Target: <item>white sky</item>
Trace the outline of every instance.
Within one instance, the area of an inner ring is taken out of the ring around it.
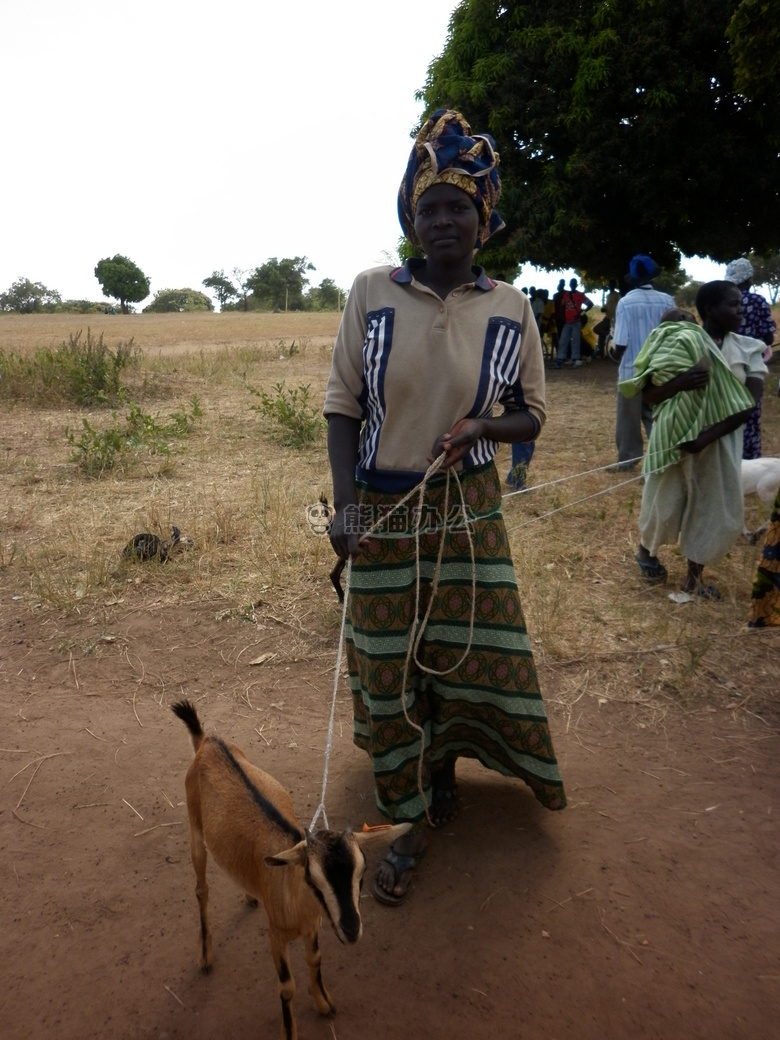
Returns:
[[[311,285],[328,276],[347,289],[358,271],[383,261],[383,251],[394,252],[400,232],[394,202],[411,145],[409,133],[422,113],[413,93],[424,84],[428,63],[443,50],[450,15],[458,0],[225,0],[215,5],[196,0],[29,0],[4,6],[0,36],[0,95],[4,100],[4,156],[0,168],[0,292],[21,276],[40,282],[67,298],[102,299],[93,268],[101,258],[120,253],[134,260],[151,280],[152,294],[164,288],[201,288],[213,269],[255,268],[271,257],[304,255],[315,265]],[[722,267],[705,261],[683,261],[690,276],[704,280],[722,275]],[[517,284],[554,287],[560,273],[540,273],[526,266]]]

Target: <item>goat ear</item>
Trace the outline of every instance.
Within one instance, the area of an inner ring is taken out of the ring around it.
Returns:
[[[269,866],[286,866],[290,865],[303,866],[307,858],[307,844],[305,838],[292,848],[276,855],[268,856],[265,857],[265,864]]]
[[[363,850],[385,846],[393,843],[396,839],[409,832],[412,828],[412,824],[407,822],[376,830],[354,832],[354,837],[359,847]]]

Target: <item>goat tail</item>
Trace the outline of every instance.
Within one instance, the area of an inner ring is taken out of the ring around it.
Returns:
[[[193,745],[196,753],[204,739],[204,732],[196,710],[193,704],[189,701],[185,699],[172,705],[171,709],[174,714],[184,722],[188,729],[192,738]]]

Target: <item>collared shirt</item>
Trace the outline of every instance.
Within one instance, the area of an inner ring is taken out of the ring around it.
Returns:
[[[630,291],[618,302],[615,314],[615,325],[613,333],[613,341],[616,346],[623,346],[627,347],[621,359],[618,378],[622,381],[634,377],[634,362],[650,332],[659,325],[662,314],[675,306],[673,298],[669,295],[655,289],[649,282]]]
[[[379,267],[358,274],[348,297],[334,349],[323,414],[340,414],[362,420],[357,473],[375,486],[392,490],[413,486],[428,467],[427,459],[437,438],[464,417],[491,417],[494,407],[525,411],[540,429],[545,419],[544,363],[537,324],[527,297],[508,283],[491,281],[481,268],[474,268],[475,280],[456,288],[444,300],[414,277],[421,262],[409,261],[403,268]],[[494,458],[498,444],[482,438],[463,459],[463,469],[482,464]]]

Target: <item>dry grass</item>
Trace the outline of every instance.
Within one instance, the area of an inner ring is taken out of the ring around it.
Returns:
[[[326,582],[332,559],[329,543],[308,531],[304,510],[330,488],[324,439],[306,452],[278,447],[246,386],[270,390],[275,383],[310,384],[313,400],[322,400],[338,315],[220,315],[98,316],[88,324],[110,344],[133,337],[142,352],[140,379],[160,400],[145,398],[144,410],[165,414],[197,393],[205,416],[163,463],[96,480],[84,477],[70,460],[63,428],[79,423],[78,412],[14,407],[4,416],[0,449],[0,593],[4,602],[21,595],[33,613],[72,612],[88,601],[93,612],[107,612],[118,602],[156,607],[207,601],[226,616],[278,617],[292,633],[286,655],[332,651],[338,619]],[[682,581],[686,564],[670,546],[661,553],[671,573],[667,589],[645,586],[634,563],[641,484],[600,470],[614,460],[614,366],[601,361],[577,372],[551,372],[548,389],[549,420],[531,465],[531,481],[539,488],[507,499],[505,507],[525,610],[548,701],[562,708],[574,720],[581,697],[634,703],[643,717],[709,704],[757,713],[780,679],[778,633],[746,631],[750,588],[759,550],[741,542],[709,576],[724,593],[721,602],[675,605],[666,595]],[[82,325],[71,316],[0,316],[0,346],[20,353],[58,344]],[[166,532],[173,522],[195,541],[197,548],[163,566],[122,563],[121,548],[139,530]],[[780,454],[780,402],[770,391],[764,407],[765,454]],[[85,414],[98,429],[110,416],[97,410]],[[326,642],[305,640],[304,631],[321,633]],[[506,447],[499,458],[503,475],[509,465]],[[758,505],[749,505],[749,518],[761,519]]]

